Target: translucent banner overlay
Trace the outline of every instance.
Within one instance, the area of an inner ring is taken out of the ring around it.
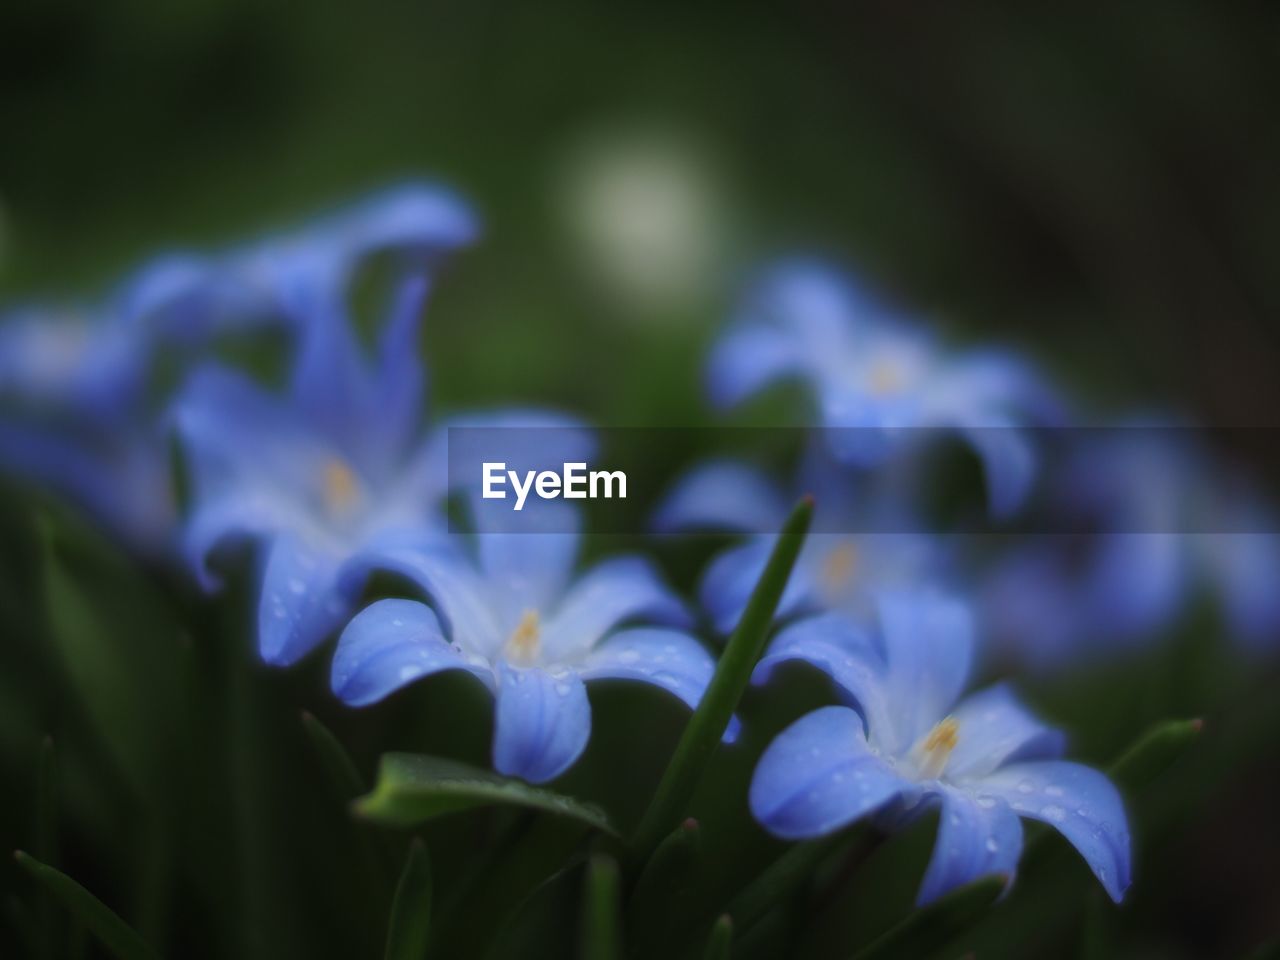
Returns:
[[[814,533],[1016,533],[1070,535],[1108,533],[1278,533],[1277,493],[1223,447],[1211,431],[1164,425],[1073,428],[980,427],[963,429],[799,428],[607,428],[462,426],[448,428],[441,479],[451,494],[450,528],[455,531],[560,532],[575,529],[604,534],[774,533],[779,530],[790,506],[803,494],[815,498]],[[1280,433],[1274,427],[1231,431],[1234,449],[1273,450]]]

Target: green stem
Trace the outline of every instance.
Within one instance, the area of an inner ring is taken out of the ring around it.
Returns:
[[[737,626],[720,657],[717,668],[683,734],[653,798],[632,840],[630,867],[637,870],[680,819],[749,682],[753,670],[762,652],[778,605],[807,532],[813,510],[813,498],[805,497],[797,504],[785,524],[762,575]]]

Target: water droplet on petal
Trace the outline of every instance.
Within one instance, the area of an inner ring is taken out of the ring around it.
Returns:
[[[1067,813],[1065,809],[1060,806],[1054,805],[1047,805],[1039,811],[1043,817],[1055,823],[1061,823],[1066,819]]]

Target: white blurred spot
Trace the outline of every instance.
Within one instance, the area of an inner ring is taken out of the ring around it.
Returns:
[[[634,129],[598,135],[579,145],[559,170],[557,199],[574,255],[592,285],[633,316],[663,318],[710,295],[728,258],[732,234],[725,197],[724,176],[691,138],[668,132]]]

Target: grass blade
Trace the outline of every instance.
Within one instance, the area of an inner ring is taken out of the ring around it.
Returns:
[[[554,792],[448,759],[416,754],[391,753],[382,756],[375,790],[356,801],[356,810],[363,817],[389,826],[413,826],[442,815],[491,805],[508,805],[527,808],[578,821],[594,829],[610,834],[616,833],[605,813],[597,807]]]
[[[1198,738],[1203,728],[1203,721],[1198,718],[1187,720],[1172,720],[1157,724],[1151,728],[1141,737],[1113,764],[1108,772],[1111,778],[1122,791],[1130,794],[1143,788],[1153,781],[1183,755]]]
[[[16,851],[14,855],[17,862],[76,917],[80,920],[108,951],[120,960],[158,960],[158,954],[127,924],[109,908],[78,883],[59,871],[42,863],[23,851]]]
[[[854,960],[878,960],[901,957],[924,957],[945,946],[979,919],[1002,893],[1007,885],[1008,876],[992,874],[961,887],[926,907],[914,911],[905,919],[855,955]]]
[[[721,655],[714,674],[696,710],[689,721],[654,796],[636,832],[632,845],[633,862],[641,865],[679,819],[748,684],[752,672],[764,648],[774,614],[808,530],[814,501],[807,496],[795,507],[786,522],[761,577],[738,624]]]
[[[622,960],[621,883],[617,862],[608,856],[596,854],[589,860],[584,886],[582,933],[582,957],[586,960]]]
[[[422,960],[426,952],[430,928],[432,904],[432,878],[429,856],[421,839],[415,838],[410,845],[408,855],[392,902],[385,953],[386,960]]]
[[[320,721],[308,711],[302,711],[301,718],[303,727],[319,761],[324,770],[337,797],[345,804],[366,791],[366,786],[354,762],[335,735]]]
[[[701,855],[701,830],[697,821],[691,818],[686,820],[663,840],[647,863],[636,881],[628,903],[627,916],[628,928],[642,945],[660,936],[671,927],[674,916],[679,913],[695,877]]]
[[[718,918],[712,927],[703,956],[705,960],[729,960],[733,936],[733,923],[730,915],[724,914]]]

